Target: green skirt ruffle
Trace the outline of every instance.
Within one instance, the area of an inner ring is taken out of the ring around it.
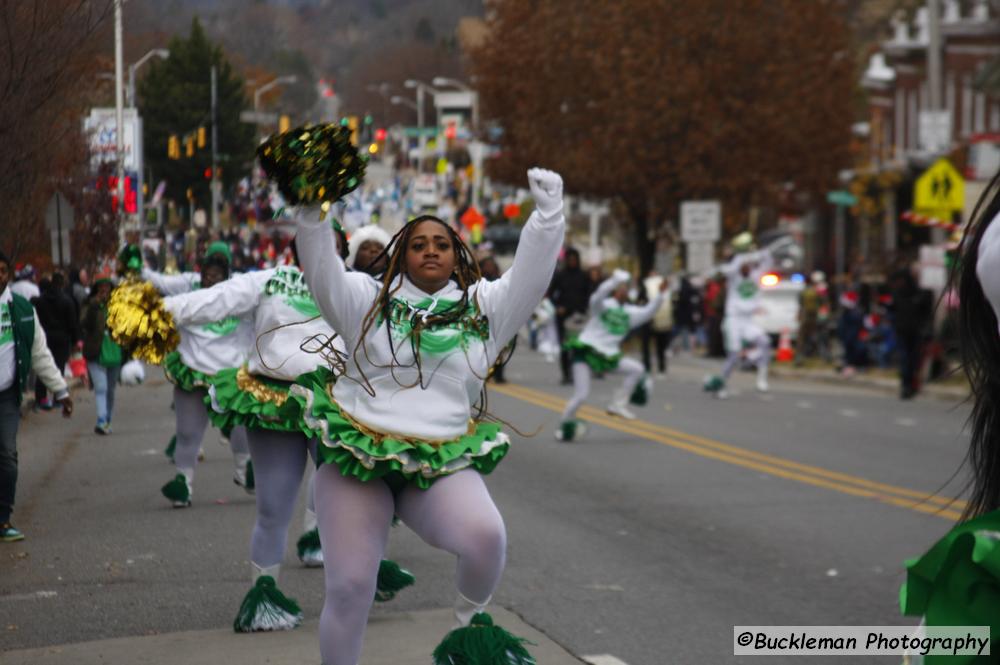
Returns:
[[[401,476],[408,482],[422,489],[428,489],[437,478],[471,467],[483,475],[491,473],[509,449],[509,440],[496,423],[478,423],[473,432],[448,442],[436,444],[406,441],[385,437],[379,442],[359,430],[343,414],[331,395],[332,381],[326,381],[314,373],[300,378],[292,388],[293,395],[300,397],[304,407],[303,418],[312,435],[319,439],[318,464],[335,464],[343,476],[352,476],[364,482],[382,478],[388,480]]]
[[[213,376],[193,369],[187,366],[182,360],[179,352],[175,351],[166,355],[163,365],[164,373],[169,381],[179,388],[188,392],[193,392],[200,388],[209,388],[214,380]]]
[[[222,370],[213,377],[206,401],[209,407],[210,418],[214,426],[227,431],[236,426],[287,432],[299,432],[312,436],[302,420],[303,401],[291,394],[290,389],[294,383],[248,374],[245,368]],[[310,384],[318,380],[333,379],[329,369],[321,368],[298,377]]]
[[[995,511],[956,526],[920,558],[907,561],[907,579],[900,591],[900,605],[904,615],[923,616],[927,626],[967,626],[986,625],[991,627],[991,653],[997,653],[1000,648],[1000,511]],[[925,665],[945,662],[958,664],[988,662],[990,657],[984,655],[980,661],[974,656],[926,656]]]
[[[572,362],[585,362],[596,373],[604,373],[612,371],[616,369],[622,356],[621,353],[611,356],[604,355],[589,345],[579,340],[579,337],[574,337],[564,342],[564,347],[572,353]]]

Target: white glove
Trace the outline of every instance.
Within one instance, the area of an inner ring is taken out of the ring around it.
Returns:
[[[627,283],[631,281],[631,274],[627,271],[623,269],[615,269],[612,274],[612,278],[615,282],[620,284]]]
[[[545,219],[551,219],[555,217],[562,211],[563,203],[563,184],[561,176],[556,172],[538,168],[532,168],[527,171],[531,193],[534,199],[536,208]]]

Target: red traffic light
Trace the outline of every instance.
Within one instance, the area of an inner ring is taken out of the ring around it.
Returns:
[[[376,128],[374,135],[375,141],[380,142],[386,140],[387,134],[386,129],[382,128]]]
[[[212,171],[211,167],[209,167],[205,169],[204,173],[204,177],[207,181],[212,179]]]
[[[445,130],[444,134],[447,139],[455,139],[457,135],[457,129],[456,124],[452,122],[453,123],[449,123]]]

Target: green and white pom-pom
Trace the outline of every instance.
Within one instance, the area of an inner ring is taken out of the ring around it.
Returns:
[[[233,625],[235,632],[250,632],[284,630],[296,628],[302,622],[302,611],[297,603],[283,594],[277,587],[273,576],[263,575],[257,579],[254,586],[247,594],[243,600]]]
[[[191,494],[185,476],[179,472],[173,479],[164,485],[161,489],[163,496],[176,503],[180,503],[189,502]]]
[[[633,391],[630,397],[630,403],[637,406],[643,406],[647,405],[652,389],[652,379],[648,374],[643,376]]]
[[[716,375],[706,377],[703,387],[704,391],[709,392],[717,392],[725,387],[725,383],[721,377]]]
[[[307,566],[311,567],[316,566],[321,566],[323,563],[321,543],[317,527],[302,534],[297,543],[297,550],[299,559]]]
[[[532,644],[526,640],[520,638],[493,624],[492,618],[486,613],[481,612],[473,616],[469,626],[455,629],[447,635],[433,652],[433,665],[535,665],[536,661],[525,648],[524,644]]]
[[[172,465],[174,462],[174,454],[176,446],[176,434],[170,440],[164,452],[165,455]]]
[[[571,441],[575,439],[577,431],[577,421],[573,420],[566,420],[561,425],[561,440],[566,441]]]
[[[416,579],[411,572],[403,568],[393,561],[384,559],[380,562],[377,580],[377,587],[375,597],[376,602],[386,602],[393,599],[399,591],[414,584]]]

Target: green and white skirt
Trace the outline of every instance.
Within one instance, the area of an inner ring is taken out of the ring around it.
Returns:
[[[325,381],[315,373],[300,378],[292,388],[292,394],[303,401],[303,421],[318,440],[318,464],[335,464],[344,477],[352,476],[364,482],[383,478],[395,492],[403,484],[412,484],[426,490],[439,478],[470,467],[484,475],[493,471],[509,450],[509,438],[496,423],[471,422],[468,433],[450,441],[423,441],[374,431],[357,422],[341,409],[332,396],[333,381]]]
[[[290,390],[294,383],[251,374],[244,367],[222,370],[213,377],[206,401],[212,423],[221,429],[230,429],[234,426],[288,432],[301,432],[310,437],[310,432],[303,422],[303,401],[293,396]],[[327,368],[319,368],[296,379],[311,383],[317,381],[333,380],[333,374]]]
[[[214,380],[214,376],[193,369],[186,365],[181,358],[179,352],[175,351],[168,354],[164,360],[163,367],[166,378],[177,387],[188,392],[193,392],[198,389],[208,389]]]
[[[572,337],[564,343],[564,348],[571,352],[572,356],[572,362],[585,362],[596,373],[604,373],[612,371],[616,369],[622,356],[621,352],[610,357],[601,353],[591,346],[585,343],[580,341],[578,337]]]

